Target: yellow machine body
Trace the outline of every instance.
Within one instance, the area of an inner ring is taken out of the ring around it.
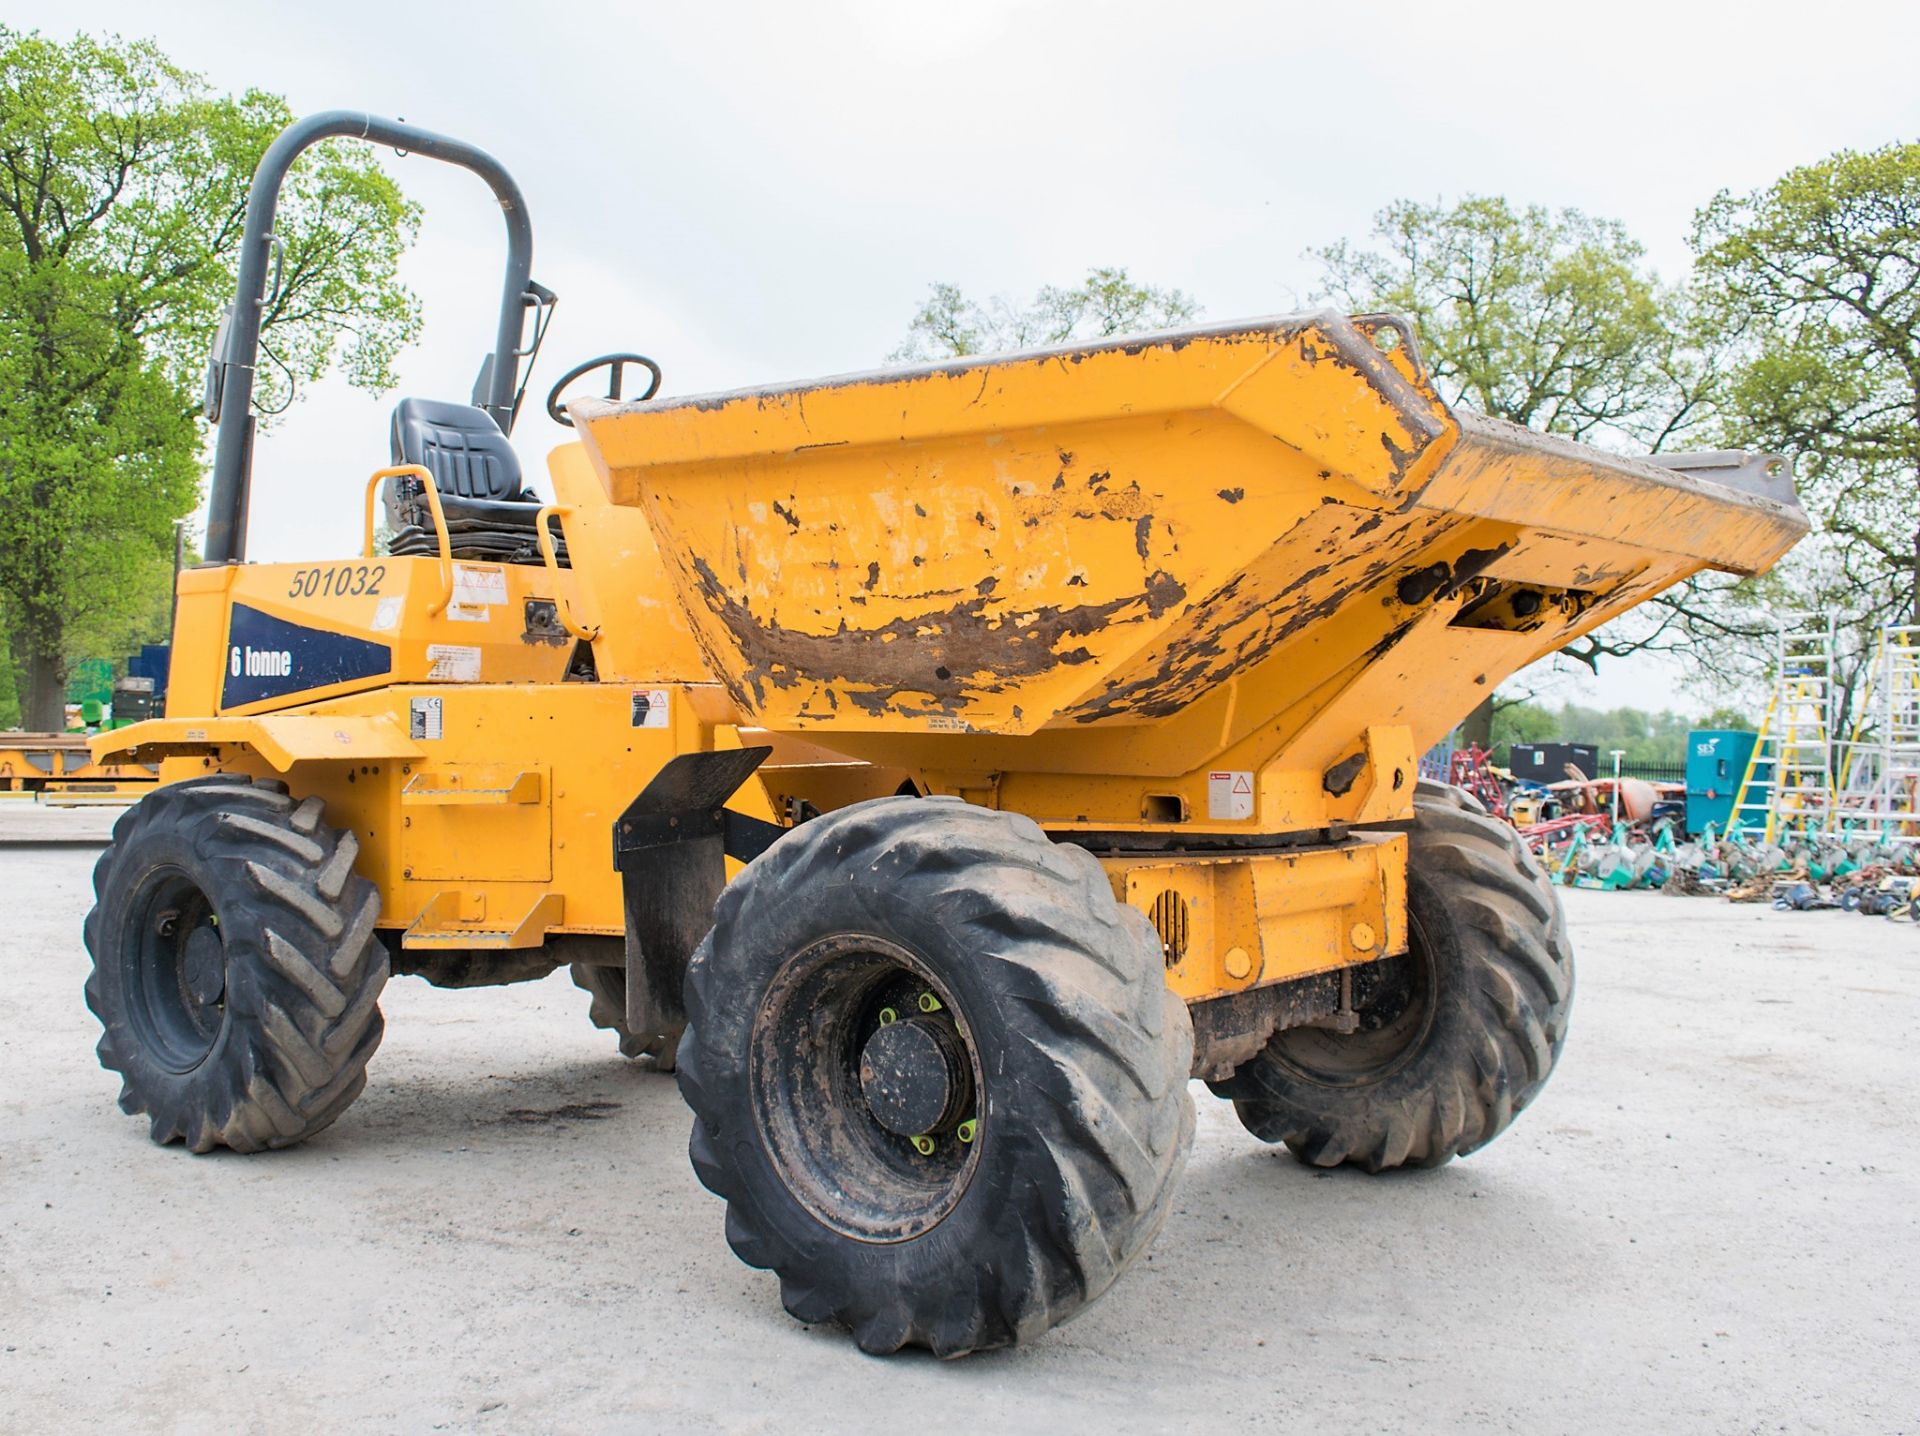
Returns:
[[[168,780],[223,770],[287,777],[359,837],[364,869],[407,948],[536,948],[554,934],[623,931],[610,831],[627,803],[674,756],[746,746],[772,753],[729,806],[779,825],[871,797],[913,790],[1019,812],[1100,855],[1117,894],[1155,921],[1173,989],[1193,1002],[1362,962],[1406,949],[1406,837],[1420,755],[1511,673],[1704,567],[1758,573],[1807,529],[1793,501],[1452,412],[1433,390],[1399,321],[1316,315],[697,399],[572,405],[582,440],[555,450],[549,467],[571,567],[368,556],[344,562],[212,567],[183,572],[167,716],[95,739],[97,759],[157,760]]]

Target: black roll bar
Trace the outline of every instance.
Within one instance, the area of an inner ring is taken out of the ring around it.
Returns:
[[[531,282],[532,232],[524,197],[510,174],[493,157],[468,144],[415,126],[361,112],[325,111],[292,123],[269,146],[255,171],[248,198],[235,298],[212,391],[218,402],[218,428],[210,491],[205,556],[209,562],[227,563],[244,561],[254,424],[252,395],[276,210],[282,184],[294,160],[315,142],[339,136],[359,138],[465,168],[485,180],[501,205],[507,228],[508,252],[495,345],[482,376],[486,391],[475,398],[506,433],[512,430],[525,310],[537,302]]]

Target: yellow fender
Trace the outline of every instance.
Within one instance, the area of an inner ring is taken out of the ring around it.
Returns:
[[[97,735],[89,743],[95,761],[156,761],[162,758],[203,753],[217,747],[244,747],[256,752],[274,771],[285,773],[299,763],[324,761],[417,760],[425,755],[393,715],[364,716],[292,714],[210,718],[159,718]]]

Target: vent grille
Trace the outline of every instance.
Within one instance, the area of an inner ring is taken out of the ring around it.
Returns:
[[[1160,893],[1153,902],[1149,911],[1150,919],[1161,941],[1165,963],[1170,968],[1183,960],[1187,952],[1190,938],[1188,905],[1182,895],[1172,888]]]

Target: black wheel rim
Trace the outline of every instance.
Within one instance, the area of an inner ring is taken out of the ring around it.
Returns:
[[[921,959],[898,945],[871,935],[841,934],[813,943],[795,956],[770,986],[756,1013],[751,1041],[750,1086],[756,1123],[778,1173],[798,1201],[823,1224],[862,1241],[895,1243],[923,1234],[953,1210],[973,1178],[987,1137],[982,1069],[965,1012]],[[928,1118],[924,1132],[902,1130]]]
[[[1438,974],[1431,944],[1418,918],[1409,913],[1409,951],[1402,957],[1377,960],[1383,975],[1397,965],[1398,980],[1379,983],[1378,989],[1355,1005],[1359,1026],[1349,1033],[1321,1027],[1298,1027],[1277,1033],[1268,1047],[1269,1055],[1300,1078],[1327,1087],[1358,1087],[1378,1082],[1392,1075],[1422,1049],[1432,1029],[1436,1008]],[[1361,967],[1353,969],[1357,985],[1373,975]]]
[[[148,873],[134,893],[121,952],[121,977],[134,1036],[162,1067],[177,1072],[191,1071],[211,1053],[227,1021],[225,950],[214,905],[189,875],[177,868],[163,866]]]

